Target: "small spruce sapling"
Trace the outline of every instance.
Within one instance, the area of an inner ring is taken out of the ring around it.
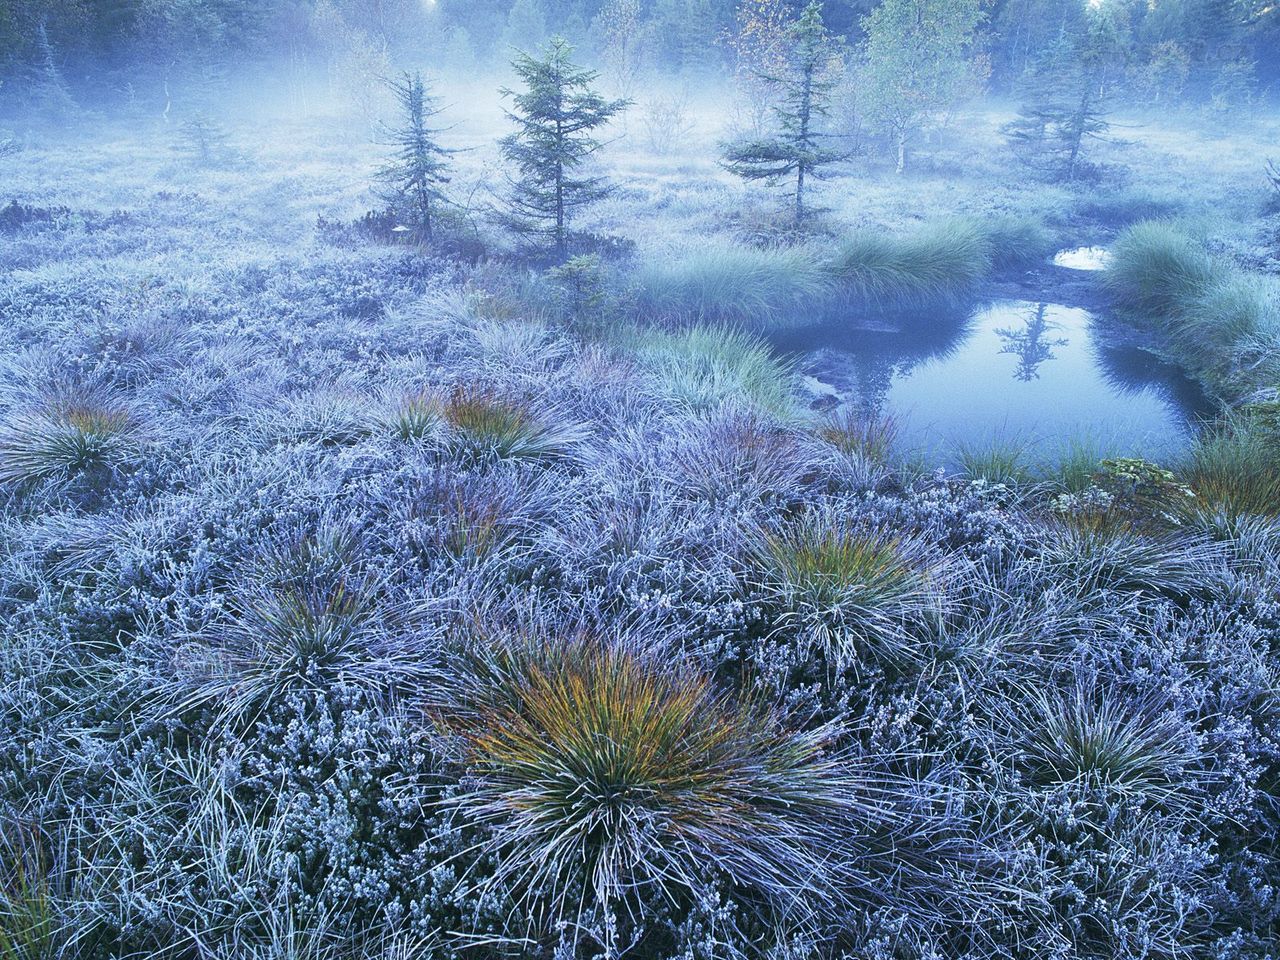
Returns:
[[[184,155],[194,163],[201,166],[210,166],[216,164],[228,154],[229,137],[220,124],[202,111],[185,119],[177,128],[173,148],[177,152]]]
[[[557,300],[568,317],[576,323],[589,325],[599,320],[603,311],[607,296],[601,257],[597,254],[584,254],[572,257],[548,271],[548,277],[556,288]]]
[[[520,51],[512,65],[525,88],[518,92],[505,88],[500,92],[512,101],[513,109],[505,111],[517,130],[502,139],[500,144],[503,157],[514,165],[518,176],[513,178],[508,222],[519,234],[544,240],[561,261],[567,256],[569,223],[574,212],[607,196],[613,189],[603,177],[586,175],[580,171],[585,162],[604,145],[591,134],[629,106],[630,100],[607,100],[592,89],[598,73],[577,67],[571,60],[572,48],[562,37],[554,37],[539,57]]]
[[[788,47],[782,70],[775,73],[760,73],[759,80],[778,92],[779,98],[773,109],[777,123],[777,132],[773,137],[749,139],[726,145],[721,163],[727,170],[747,180],[768,180],[771,184],[794,176],[793,200],[795,221],[798,226],[806,217],[805,192],[807,178],[820,179],[827,175],[825,168],[845,157],[845,153],[824,145],[830,135],[819,131],[822,121],[829,116],[832,92],[836,84],[839,61],[835,40],[823,24],[819,0],[811,0],[800,18],[788,27]]]
[[[396,99],[399,111],[399,123],[394,126],[384,126],[382,131],[385,144],[394,148],[391,158],[376,174],[384,188],[383,199],[406,213],[413,230],[428,243],[433,242],[434,220],[438,206],[449,202],[441,187],[451,181],[449,157],[459,151],[442,147],[437,138],[443,129],[430,126],[431,120],[442,113],[421,75],[405,73],[402,77],[386,82]]]

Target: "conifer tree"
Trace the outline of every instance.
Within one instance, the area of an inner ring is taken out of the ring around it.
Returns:
[[[537,58],[521,51],[512,65],[525,87],[520,93],[504,88],[501,93],[511,100],[514,108],[505,112],[518,128],[500,142],[503,157],[513,164],[519,176],[512,178],[511,213],[508,219],[514,229],[527,236],[540,238],[551,246],[559,260],[567,254],[568,225],[574,212],[608,195],[612,189],[603,177],[585,175],[580,168],[603,144],[591,135],[630,104],[626,99],[607,100],[592,89],[598,73],[577,67],[571,60],[572,48],[562,37],[555,37]]]
[[[184,154],[195,164],[205,166],[213,165],[227,156],[229,138],[226,132],[214,119],[204,112],[198,112],[183,121],[178,127],[173,147],[175,151]]]
[[[1016,119],[1005,126],[1004,131],[1010,145],[1021,160],[1051,179],[1074,180],[1085,170],[1085,151],[1090,140],[1105,140],[1109,125],[1105,113],[1104,76],[1114,45],[1106,20],[1096,15],[1090,17],[1082,32],[1076,36],[1064,35],[1048,51],[1024,83],[1024,102]]]
[[[824,168],[844,157],[842,152],[823,145],[829,135],[819,131],[821,121],[828,116],[836,77],[833,67],[837,57],[835,41],[823,24],[819,0],[811,0],[800,18],[789,27],[786,60],[782,72],[761,75],[761,79],[781,94],[773,110],[777,123],[777,133],[771,137],[746,140],[726,146],[722,162],[725,168],[743,179],[776,182],[794,176],[794,215],[797,225],[805,218],[804,198],[807,178],[821,179],[824,175]]]
[[[59,66],[53,43],[48,34],[45,23],[42,19],[36,27],[36,43],[39,55],[31,76],[31,93],[42,115],[48,118],[68,118],[76,113],[76,104]]]
[[[378,173],[378,178],[388,189],[388,201],[406,205],[415,228],[427,243],[433,241],[433,215],[436,205],[448,202],[441,186],[450,182],[448,157],[457,151],[443,148],[436,139],[443,130],[430,126],[430,121],[441,113],[420,74],[407,74],[387,84],[395,96],[400,112],[400,120],[396,126],[383,128],[385,142],[396,149],[391,159]]]

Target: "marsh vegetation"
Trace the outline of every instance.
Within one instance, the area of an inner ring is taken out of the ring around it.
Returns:
[[[346,0],[105,4],[25,0],[0,9],[0,960],[499,960],[934,960],[1272,960],[1280,926],[1280,124],[1275,109],[1280,11],[1247,3],[697,0]]]

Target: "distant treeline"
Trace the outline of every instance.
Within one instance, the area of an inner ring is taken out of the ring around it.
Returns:
[[[559,33],[590,58],[619,45],[643,69],[690,73],[734,67],[734,41],[745,25],[798,14],[803,0],[0,0],[0,97],[22,90],[24,82],[45,82],[53,72],[73,85],[111,77],[119,87],[129,73],[183,75],[246,59],[300,57],[308,59],[406,54],[429,55],[445,68],[506,64],[512,46],[531,47]],[[1091,14],[1103,13],[1111,27],[1122,73],[1158,102],[1166,89],[1197,97],[1254,95],[1280,77],[1280,6],[1270,0],[992,0],[986,5],[977,51],[992,89],[1009,90]],[[880,0],[823,0],[825,27],[856,46],[863,38],[864,21]]]

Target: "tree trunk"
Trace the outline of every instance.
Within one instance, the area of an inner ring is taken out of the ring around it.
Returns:
[[[556,217],[555,236],[557,259],[561,261],[565,260],[566,246],[564,228],[565,219],[564,196],[564,166],[562,160],[557,159],[556,163],[555,210]],[[563,145],[566,137],[561,120],[557,118],[556,125],[556,141],[557,157],[563,156]],[[558,103],[557,110],[562,109]]]
[[[896,173],[900,175],[904,173],[906,161],[906,152],[907,136],[905,127],[898,129],[897,136],[897,156]]]
[[[812,64],[807,64],[804,71],[799,109],[800,123],[798,140],[801,152],[801,157],[797,164],[797,178],[795,198],[795,222],[797,227],[801,226],[804,216],[803,195],[806,169],[805,154],[812,155],[809,130],[812,111],[812,89],[814,68]]]

